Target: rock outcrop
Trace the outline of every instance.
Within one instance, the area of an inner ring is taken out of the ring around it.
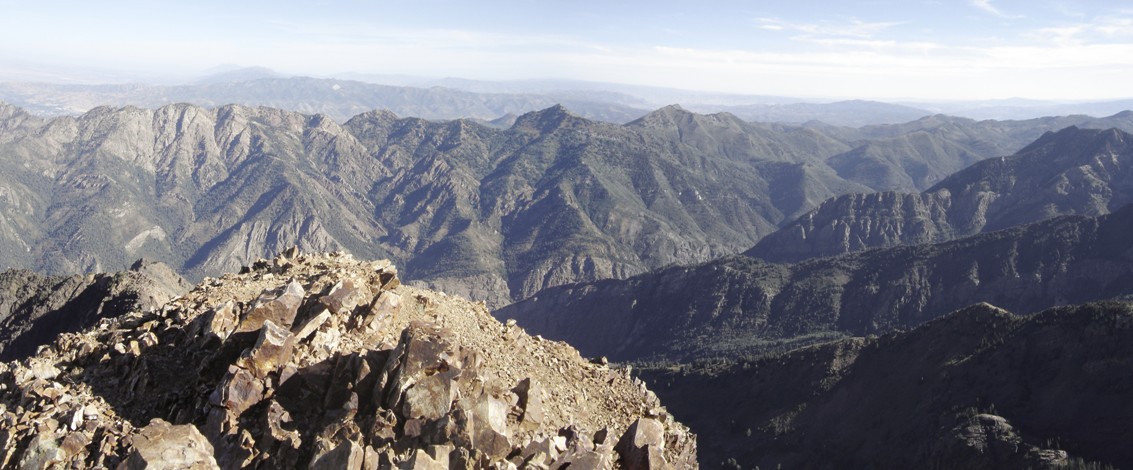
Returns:
[[[166,265],[139,259],[129,270],[116,273],[64,276],[46,276],[27,270],[11,269],[0,274],[0,360],[21,359],[33,354],[38,346],[50,342],[60,333],[78,331],[92,326],[102,318],[131,310],[145,311],[159,308],[168,301],[188,291],[192,286]]]
[[[344,254],[307,255],[291,249],[273,260],[260,260],[240,273],[210,278],[185,295],[151,311],[133,310],[102,320],[91,330],[64,334],[30,358],[0,365],[0,465],[28,468],[66,467],[147,468],[563,468],[688,468],[696,466],[696,437],[668,414],[652,392],[625,371],[589,362],[566,344],[529,336],[519,326],[494,321],[484,305],[401,284],[389,261],[359,262]]]

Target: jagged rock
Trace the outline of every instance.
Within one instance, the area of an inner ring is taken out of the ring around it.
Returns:
[[[335,447],[322,454],[315,457],[309,468],[313,470],[361,470],[365,453],[363,449],[357,444],[349,440],[345,440]]]
[[[658,420],[647,418],[640,418],[630,426],[615,447],[624,468],[629,469],[660,469],[669,467],[664,458],[665,432],[664,427]]]
[[[390,357],[383,372],[384,376],[389,377],[388,388],[384,403],[386,407],[401,411],[402,415],[410,419],[437,419],[449,412],[456,390],[451,382],[460,373],[458,356],[451,342],[451,332],[421,323],[412,323],[403,331],[401,341]]]
[[[521,423],[525,428],[537,428],[544,421],[543,398],[542,399],[543,392],[542,388],[530,378],[524,378],[513,390],[518,397],[518,405],[522,412],[520,417]]]
[[[338,313],[348,313],[352,311],[360,304],[368,301],[372,298],[372,294],[367,286],[350,278],[341,281],[333,286],[327,295],[320,297],[319,302],[326,306],[331,312]]]
[[[305,291],[300,283],[293,281],[288,284],[283,292],[274,297],[266,294],[260,297],[241,321],[235,333],[256,331],[261,327],[264,321],[269,319],[277,324],[286,328],[290,328],[304,297]]]
[[[269,405],[267,413],[264,416],[264,425],[268,431],[265,436],[270,438],[265,440],[265,445],[270,445],[278,443],[291,449],[297,449],[300,447],[302,440],[300,435],[297,431],[285,429],[283,425],[294,426],[293,420],[287,410],[283,409],[281,405],[276,400],[272,400]]]
[[[233,424],[233,419],[262,400],[264,396],[264,385],[251,371],[235,365],[228,367],[228,372],[210,398],[210,403],[215,407],[210,414],[209,419],[208,431],[211,437],[220,435]]]
[[[287,329],[279,326],[269,319],[265,319],[260,330],[256,343],[249,354],[247,363],[255,373],[257,377],[266,377],[268,373],[275,371],[290,361],[294,342],[294,338]]]
[[[313,334],[325,323],[331,318],[331,314],[329,310],[322,310],[321,312],[305,321],[295,334],[295,338],[298,340],[304,340]]]
[[[507,417],[508,405],[484,390],[480,395],[472,400],[471,406],[465,405],[467,409],[471,409],[471,414],[473,425],[473,442],[476,447],[492,458],[501,458],[507,455],[511,450],[510,435],[507,425]]]
[[[417,449],[414,454],[413,458],[409,464],[408,468],[414,470],[449,470],[449,458],[447,453],[442,454],[430,453],[423,449]]]
[[[157,470],[162,469],[176,470],[188,469],[195,470],[220,469],[213,455],[214,448],[205,437],[192,425],[173,425],[160,419],[156,418],[129,439],[132,450],[129,456],[118,468],[128,470],[151,469]]]
[[[379,329],[384,322],[388,322],[400,309],[402,299],[400,295],[389,291],[383,291],[371,309],[371,318],[369,322],[369,327],[373,329]]]
[[[54,437],[50,434],[37,434],[32,440],[19,462],[19,468],[24,469],[46,469],[60,464],[65,460],[66,456],[62,449],[60,449]]]
[[[206,332],[215,336],[223,341],[233,332],[237,325],[239,319],[239,315],[236,305],[233,301],[229,300],[222,304],[218,305],[209,313]]]
[[[28,368],[31,374],[32,378],[40,380],[51,380],[56,378],[60,373],[59,369],[49,361],[41,358],[33,358],[28,361]]]

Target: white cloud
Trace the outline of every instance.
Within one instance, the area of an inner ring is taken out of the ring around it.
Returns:
[[[1022,15],[1009,15],[997,7],[991,4],[991,0],[970,0],[970,3],[975,7],[987,13],[1003,18],[1013,19],[1022,18]]]
[[[852,19],[839,23],[800,23],[790,22],[774,18],[757,18],[761,29],[776,31],[793,31],[815,36],[855,37],[860,38],[870,38],[887,29],[902,24],[901,22],[864,22],[857,19]]]

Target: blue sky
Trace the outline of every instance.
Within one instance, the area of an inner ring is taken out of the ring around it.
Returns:
[[[1041,99],[1108,99],[1133,97],[1128,84],[1133,75],[1133,4],[1115,1],[1034,0],[836,1],[532,1],[250,1],[0,1],[0,64],[32,64],[53,67],[99,68],[131,74],[191,75],[221,64],[260,65],[288,73],[325,76],[349,72],[488,79],[563,78],[754,94],[812,97],[888,99],[985,99],[1019,97]]]

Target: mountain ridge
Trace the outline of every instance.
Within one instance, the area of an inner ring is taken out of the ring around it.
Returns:
[[[1088,468],[1128,466],[1133,456],[1119,442],[1133,432],[1121,418],[1130,406],[1124,397],[1133,385],[1120,370],[1129,360],[1128,340],[1133,303],[1099,302],[1055,308],[1024,317],[988,304],[971,305],[923,324],[914,329],[875,337],[846,339],[708,369],[686,366],[678,370],[644,370],[643,375],[677,417],[701,434],[700,455],[704,463],[733,462],[742,467],[841,468],[853,467],[902,468],[911,466],[927,468]]]
[[[772,264],[744,256],[727,257],[700,265],[673,267],[625,279],[573,284],[547,289],[526,300],[495,310],[496,318],[513,319],[533,333],[568,341],[585,353],[625,361],[688,362],[698,358],[735,357],[847,335],[861,336],[912,327],[969,304],[984,301],[1026,314],[1059,305],[1112,298],[1133,293],[1133,248],[1125,235],[1133,223],[1133,204],[1115,212],[1098,217],[1066,216],[944,243],[893,247],[789,264]]]
[[[364,112],[341,124],[325,115],[308,115],[269,108],[232,105],[211,109],[180,103],[156,109],[100,107],[82,116],[40,119],[6,105],[0,135],[0,158],[11,171],[0,177],[4,218],[0,218],[0,251],[5,265],[62,273],[119,269],[121,260],[145,257],[165,262],[191,278],[237,269],[256,258],[294,246],[313,251],[345,249],[363,258],[392,258],[403,266],[408,278],[439,289],[501,305],[526,297],[543,288],[575,281],[625,277],[671,264],[700,262],[749,249],[759,238],[831,196],[868,190],[850,174],[848,179],[827,163],[828,156],[843,154],[871,138],[898,138],[908,130],[951,135],[952,120],[936,119],[905,126],[882,126],[859,129],[751,124],[726,114],[702,116],[673,107],[661,109],[631,125],[593,122],[560,106],[519,116],[509,129],[494,129],[469,120],[435,122],[381,111]],[[969,122],[964,138],[988,143],[980,148],[997,149],[1047,128],[1045,121],[997,123],[986,132]],[[959,170],[963,161],[943,159],[933,147],[911,158],[944,162],[940,170]],[[970,160],[995,156],[971,154]]]
[[[1056,132],[1048,132],[1012,156],[984,160],[951,175],[920,194],[894,192],[840,196],[824,202],[812,211],[762,239],[744,254],[775,262],[789,262],[879,247],[939,242],[1036,221],[1063,214],[1101,215],[1133,201],[1133,136],[1119,129],[1087,130],[1072,126]]]

